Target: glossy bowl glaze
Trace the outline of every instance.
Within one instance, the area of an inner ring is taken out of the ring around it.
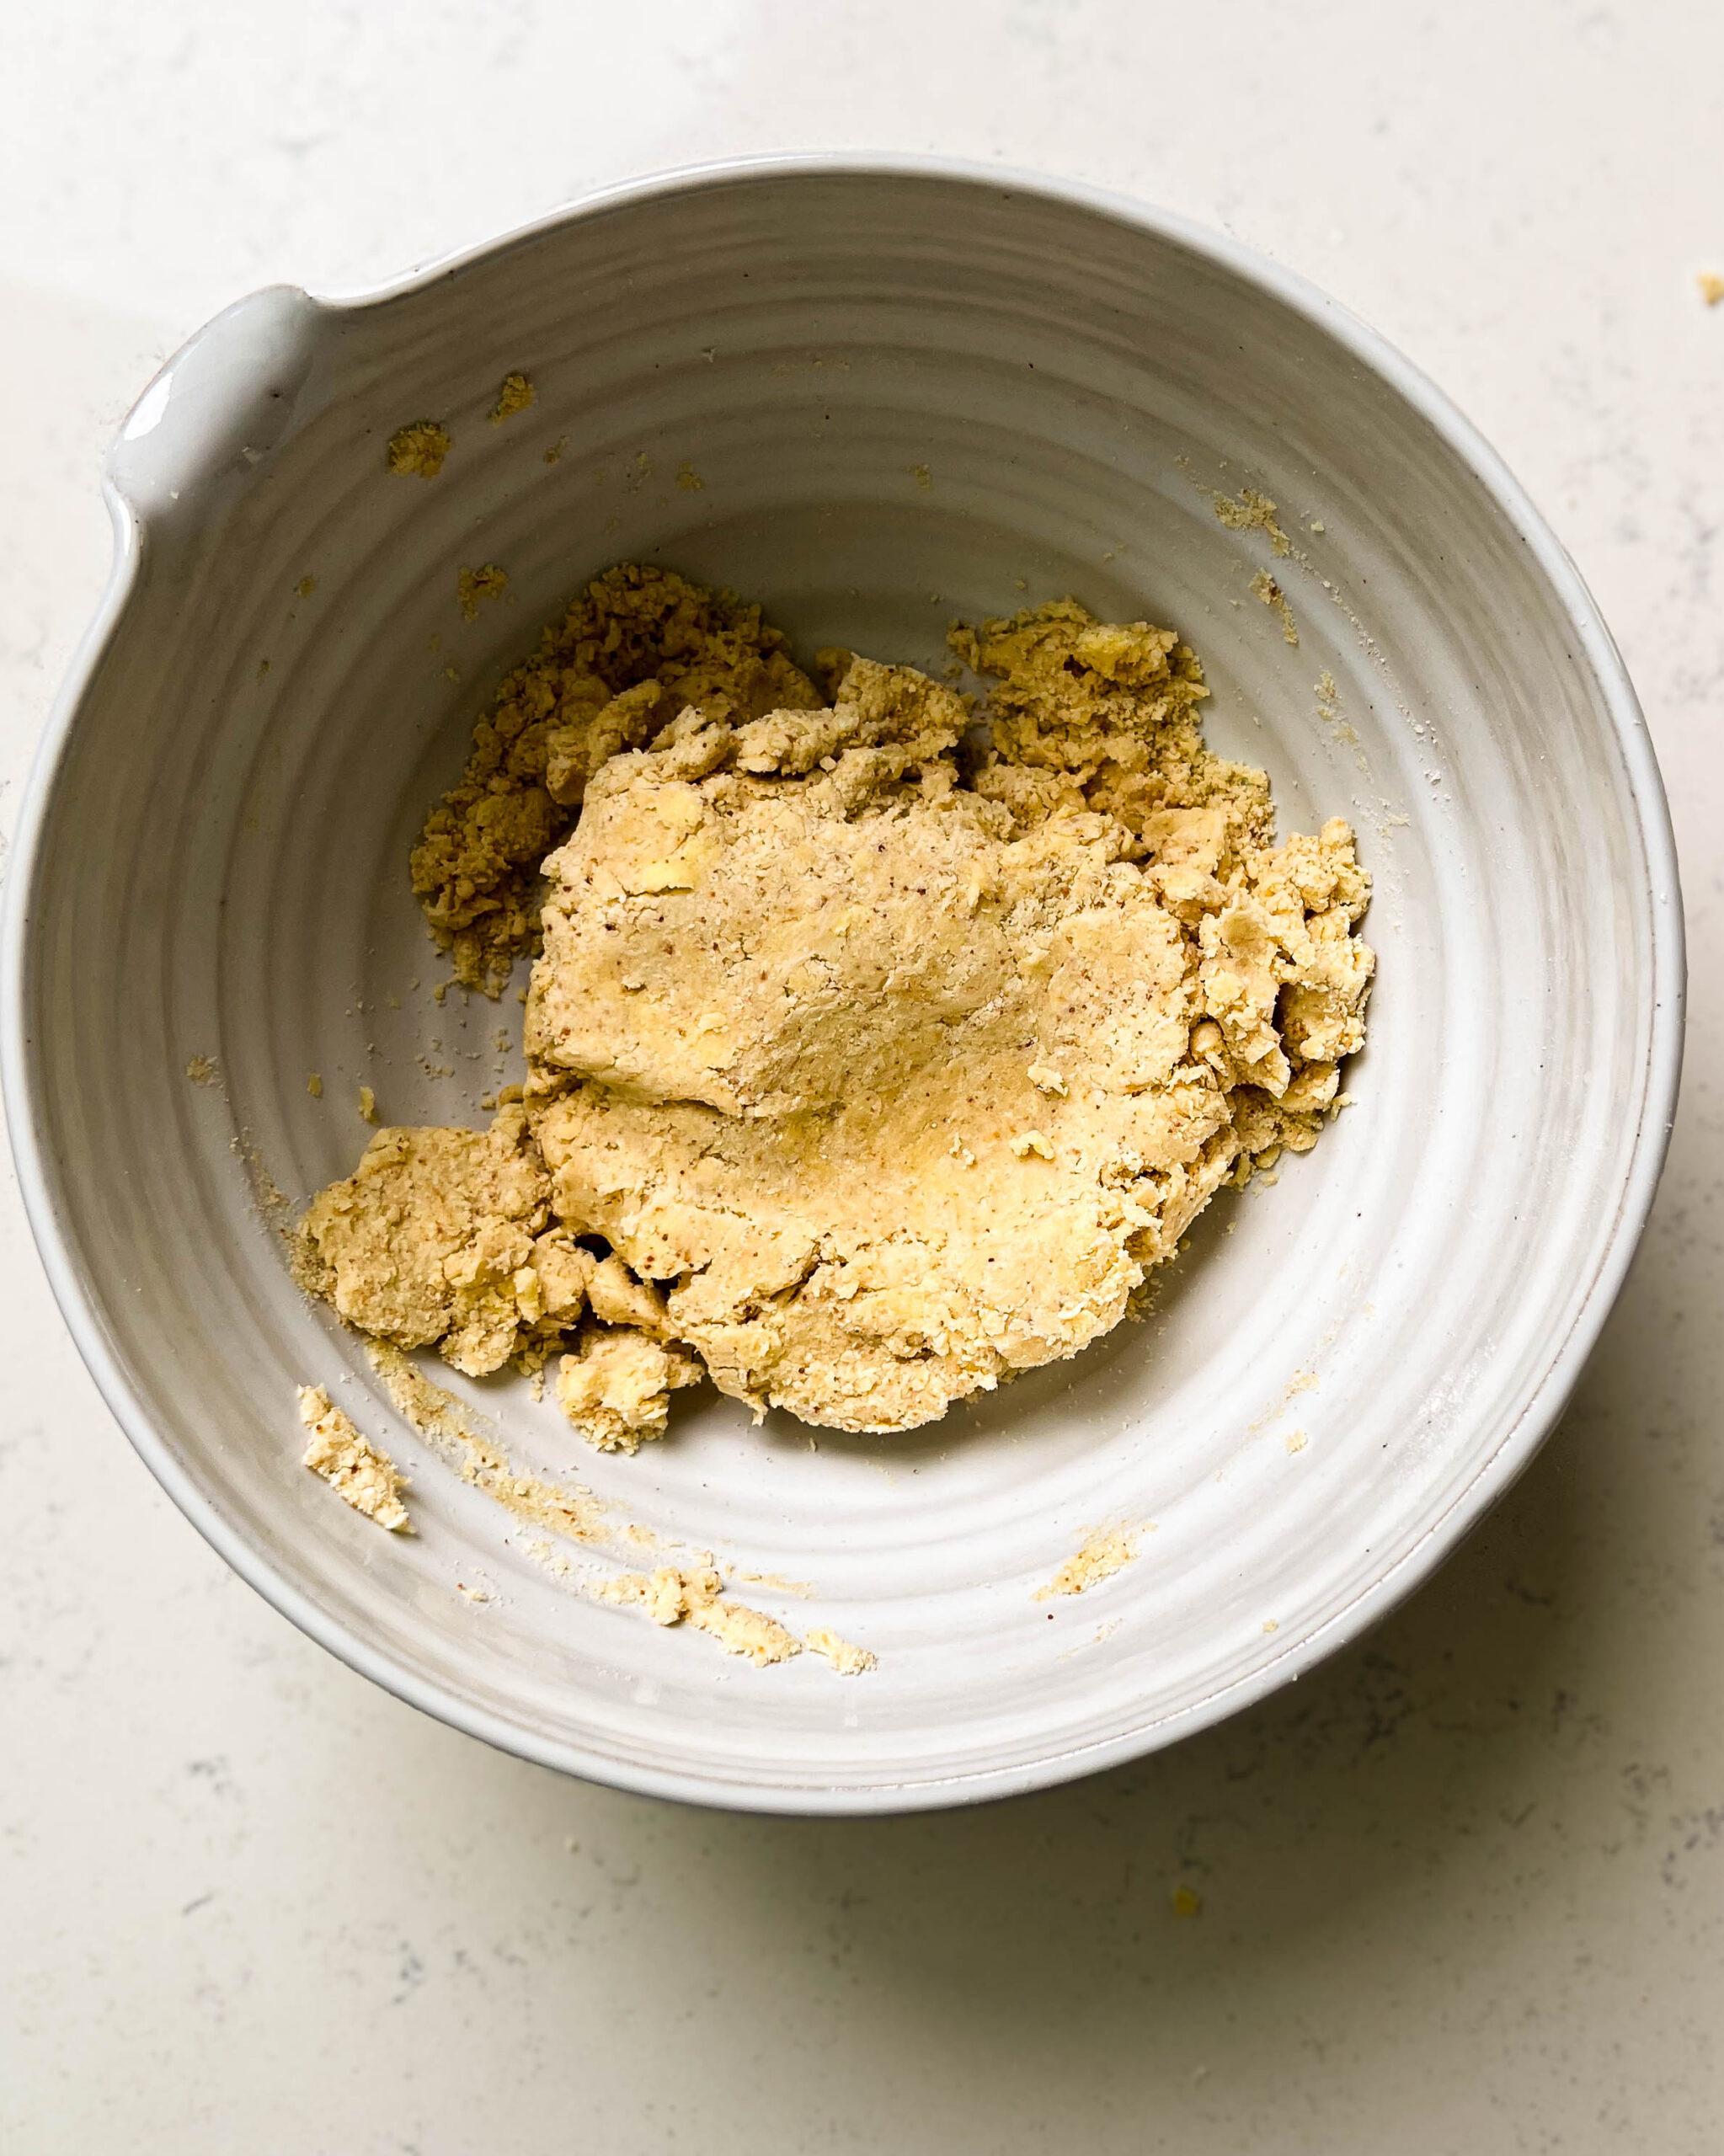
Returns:
[[[382,293],[334,302],[270,289],[212,322],[145,392],[109,459],[117,554],[111,589],[51,725],[19,834],[5,931],[4,1081],[24,1194],[57,1294],[104,1392],[156,1474],[219,1550],[312,1636],[406,1699],[522,1756],[641,1790],[786,1812],[893,1811],[1025,1790],[1166,1744],[1299,1674],[1422,1578],[1525,1464],[1557,1413],[1616,1291],[1654,1190],[1678,1079],[1682,969],[1678,884],[1659,780],[1631,691],[1594,606],[1549,531],[1480,439],[1405,361],[1310,288],[1173,217],[1071,187],[915,162],[783,159],[627,187]],[[499,675],[586,576],[625,558],[659,561],[761,598],[804,654],[827,641],[937,667],[946,624],[1057,595],[1178,627],[1209,667],[1210,740],[1270,770],[1284,831],[1349,816],[1377,886],[1366,931],[1381,956],[1368,1049],[1347,1075],[1355,1107],[1275,1181],[1212,1206],[1145,1322],[905,1439],[833,1437],[702,1394],[636,1460],[591,1456],[520,1383],[455,1384],[524,1465],[584,1481],[626,1518],[770,1579],[737,1590],[800,1630],[820,1622],[878,1653],[875,1674],[841,1680],[812,1655],[761,1672],[578,1590],[628,1560],[573,1549],[559,1577],[513,1518],[459,1481],[395,1414],[354,1339],[293,1289],[271,1213],[352,1166],[362,1083],[390,1121],[483,1121],[479,1099],[512,1072],[520,1006],[447,996],[407,883],[406,849]],[[416,1538],[386,1537],[301,1469],[295,1386],[322,1382],[412,1473]],[[1145,1522],[1135,1562],[1079,1598],[1032,1598],[1090,1529]],[[454,444],[435,480],[386,469],[391,433],[430,416]],[[464,619],[457,573],[495,563],[507,595]],[[518,369],[536,387],[531,410],[493,425],[499,381]],[[1266,568],[1285,591],[1299,643],[1250,588]],[[1252,515],[1244,488],[1273,503],[1287,552]]]

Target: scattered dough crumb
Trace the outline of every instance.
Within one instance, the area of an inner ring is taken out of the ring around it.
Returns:
[[[308,1075],[307,1084],[307,1091],[312,1098],[321,1098],[323,1091],[323,1084],[320,1075],[315,1071]]]
[[[361,1119],[368,1123],[375,1124],[377,1120],[376,1097],[373,1088],[367,1085],[361,1085],[358,1091],[358,1112]]]
[[[447,429],[436,421],[421,420],[401,428],[390,439],[387,452],[387,468],[393,473],[431,478],[439,473],[452,443]]]
[[[1091,1535],[1072,1558],[1066,1560],[1047,1585],[1037,1591],[1032,1599],[1041,1603],[1058,1597],[1076,1595],[1118,1572],[1137,1557],[1139,1538],[1147,1524],[1137,1527],[1101,1529]]]
[[[463,617],[470,622],[476,620],[482,603],[500,597],[509,583],[506,573],[494,563],[487,563],[477,568],[463,568],[459,571],[457,579],[457,595]]]
[[[1294,1454],[1305,1449],[1309,1441],[1305,1432],[1301,1428],[1289,1433],[1285,1440],[1285,1449],[1289,1454]]]
[[[1297,647],[1300,639],[1290,606],[1278,582],[1266,571],[1260,571],[1252,579],[1250,589],[1261,601],[1276,613],[1280,620],[1284,640],[1290,645]]]
[[[869,1673],[878,1668],[878,1658],[872,1652],[846,1641],[828,1628],[816,1627],[809,1631],[804,1643],[809,1649],[825,1658],[839,1675],[851,1676]]]
[[[916,463],[908,467],[911,475],[915,478],[919,490],[928,491],[931,489],[932,483],[931,470],[926,463]]]
[[[1265,1635],[1274,1634],[1278,1629],[1278,1620],[1272,1619],[1263,1620],[1262,1629]]]
[[[525,373],[516,371],[506,375],[500,385],[496,402],[488,416],[492,425],[497,425],[531,407],[536,399],[536,388]]]
[[[1273,500],[1247,487],[1236,499],[1220,493],[1213,497],[1214,513],[1228,528],[1240,531],[1261,530],[1270,538],[1274,553],[1284,557],[1291,552],[1290,542],[1276,520],[1277,505]]]
[[[675,484],[681,490],[690,492],[704,490],[706,482],[697,474],[691,462],[686,461],[680,465],[675,476]]]
[[[586,1545],[604,1545],[616,1540],[605,1503],[579,1486],[572,1489],[517,1470],[458,1398],[430,1380],[401,1350],[374,1338],[366,1342],[366,1352],[398,1411],[421,1436],[435,1444],[450,1458],[464,1481],[484,1492],[522,1522]],[[648,1529],[641,1532],[649,1541],[655,1540]]]
[[[185,1066],[185,1075],[191,1081],[202,1086],[215,1083],[218,1075],[218,1065],[214,1059],[200,1054],[195,1054],[189,1058]]]
[[[1315,693],[1319,717],[1332,730],[1337,739],[1356,750],[1359,748],[1359,739],[1354,728],[1347,721],[1341,707],[1340,691],[1332,672],[1325,670],[1315,685]],[[1364,759],[1359,757],[1360,768],[1365,768]]]
[[[1194,1918],[1200,1913],[1203,1905],[1201,1896],[1189,1886],[1182,1885],[1173,1889],[1170,1898],[1173,1913],[1178,1918]]]
[[[489,1593],[483,1587],[457,1581],[457,1591],[470,1601],[478,1604],[488,1603],[491,1598]]]
[[[742,1570],[737,1576],[747,1584],[766,1586],[782,1593],[804,1598],[810,1597],[816,1592],[814,1583],[787,1577],[775,1572]]]
[[[391,1531],[412,1532],[409,1517],[399,1497],[402,1479],[390,1459],[360,1433],[346,1414],[332,1405],[327,1390],[320,1387],[300,1387],[298,1394],[300,1417],[311,1435],[302,1464],[323,1477],[350,1506]]]
[[[249,1130],[243,1130],[229,1140],[230,1149],[244,1163],[260,1214],[284,1239],[287,1246],[289,1267],[298,1285],[306,1286],[297,1260],[297,1238],[293,1222],[294,1203],[280,1187],[271,1174]]]
[[[543,462],[548,466],[553,466],[561,461],[569,437],[565,434],[543,451]]]
[[[1696,283],[1704,302],[1709,307],[1716,306],[1724,301],[1724,277],[1711,271],[1703,271],[1697,274]]]
[[[802,1652],[802,1642],[770,1615],[723,1598],[722,1581],[717,1571],[705,1566],[686,1570],[661,1566],[651,1573],[625,1574],[604,1584],[598,1591],[600,1598],[615,1604],[639,1605],[658,1625],[669,1626],[684,1620],[713,1637],[727,1653],[746,1657],[760,1668],[787,1660]]]
[[[313,576],[307,574],[299,579],[296,588],[298,595],[302,599],[308,598],[314,594],[318,587],[318,579]]]

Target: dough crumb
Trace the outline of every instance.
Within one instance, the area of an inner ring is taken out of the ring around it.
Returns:
[[[507,574],[495,563],[488,563],[476,568],[463,568],[457,574],[457,595],[463,617],[469,622],[477,620],[481,603],[500,597],[507,586]]]
[[[597,1591],[604,1601],[641,1606],[657,1625],[669,1626],[685,1621],[713,1638],[725,1652],[750,1659],[759,1668],[790,1659],[802,1651],[802,1642],[770,1615],[724,1598],[719,1573],[708,1566],[684,1570],[662,1566],[650,1573],[626,1574],[606,1583]]]
[[[691,463],[686,461],[679,466],[675,477],[675,484],[681,490],[689,492],[703,491],[706,483],[695,470]]]
[[[1173,1889],[1171,1895],[1171,1905],[1174,1916],[1183,1919],[1194,1918],[1199,1914],[1203,1906],[1202,1898],[1197,1891],[1186,1885],[1181,1885]]]
[[[376,1104],[374,1089],[367,1085],[360,1085],[358,1092],[358,1113],[361,1119],[368,1123],[376,1123],[377,1119]]]
[[[1285,1449],[1289,1454],[1295,1454],[1306,1448],[1309,1441],[1306,1433],[1301,1428],[1289,1433],[1285,1439]]]
[[[430,1380],[399,1349],[374,1338],[366,1342],[366,1353],[385,1385],[393,1405],[415,1430],[437,1445],[451,1459],[464,1481],[484,1492],[519,1520],[584,1545],[604,1545],[616,1540],[605,1503],[579,1486],[570,1488],[519,1470],[489,1437],[472,1412],[455,1396]],[[656,1541],[649,1530],[639,1531],[649,1544]]]
[[[1716,306],[1724,301],[1724,277],[1711,271],[1703,271],[1697,274],[1696,283],[1703,301],[1709,307]]]
[[[1260,530],[1270,538],[1273,552],[1279,557],[1291,552],[1291,542],[1277,521],[1277,504],[1253,488],[1246,488],[1236,499],[1220,493],[1213,497],[1214,513],[1228,528],[1239,531]]]
[[[327,1390],[321,1387],[300,1387],[298,1393],[300,1418],[311,1434],[302,1464],[324,1479],[348,1504],[388,1530],[411,1533],[409,1516],[399,1497],[402,1478],[390,1459],[360,1433],[344,1412],[332,1405]]]
[[[218,1074],[218,1065],[215,1059],[200,1054],[195,1054],[189,1059],[185,1066],[185,1076],[195,1084],[208,1086],[216,1082]]]
[[[643,1441],[661,1438],[668,1427],[669,1395],[673,1389],[698,1383],[704,1373],[697,1359],[682,1350],[664,1345],[638,1331],[595,1326],[583,1335],[575,1352],[563,1356],[555,1384],[556,1398],[565,1416],[584,1440],[599,1450],[635,1453]]]
[[[1119,1572],[1137,1556],[1139,1539],[1144,1527],[1101,1529],[1089,1536],[1076,1554],[1061,1565],[1050,1581],[1031,1598],[1037,1602],[1078,1594]]]
[[[496,426],[533,405],[536,394],[535,387],[527,376],[515,371],[505,376],[500,384],[496,401],[488,416],[490,424]]]
[[[323,1092],[323,1084],[320,1075],[315,1071],[308,1075],[307,1083],[307,1092],[313,1098],[321,1098]]]
[[[815,1627],[806,1635],[805,1646],[827,1660],[835,1671],[841,1676],[853,1676],[870,1673],[878,1667],[878,1657],[870,1651],[846,1641],[828,1628]]]
[[[451,438],[446,428],[435,420],[420,420],[401,428],[389,440],[387,455],[387,468],[393,473],[430,479],[438,475],[451,446]]]
[[[915,477],[919,491],[928,491],[932,488],[932,479],[930,467],[925,463],[916,463],[908,467],[911,476]]]
[[[1266,571],[1260,571],[1252,579],[1250,589],[1261,601],[1276,613],[1280,620],[1284,641],[1295,648],[1300,643],[1299,633],[1290,606],[1278,582]]]

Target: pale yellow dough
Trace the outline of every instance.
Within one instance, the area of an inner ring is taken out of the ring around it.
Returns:
[[[1353,931],[1369,892],[1344,822],[1277,846],[1264,775],[1208,753],[1196,718],[1206,691],[1196,656],[1166,630],[1102,623],[1069,600],[953,634],[958,654],[992,683],[981,739],[964,698],[916,672],[824,653],[826,705],[752,608],[653,570],[626,569],[590,586],[480,727],[467,776],[428,824],[414,877],[462,978],[488,987],[542,929],[528,1001],[525,1102],[502,1109],[490,1133],[387,1130],[307,1216],[307,1266],[344,1317],[404,1348],[434,1341],[463,1370],[538,1366],[561,1341],[557,1396],[590,1442],[627,1449],[665,1429],[670,1392],[705,1367],[723,1392],[844,1429],[906,1430],[1019,1370],[1074,1354],[1114,1326],[1217,1187],[1312,1144],[1337,1099],[1338,1062],[1359,1046],[1373,954]]]
[[[615,1603],[639,1605],[654,1621],[666,1627],[684,1621],[711,1636],[726,1652],[750,1659],[758,1668],[789,1659],[802,1652],[803,1642],[768,1614],[723,1598],[722,1577],[714,1570],[705,1567],[686,1570],[662,1566],[651,1573],[626,1574],[607,1582],[600,1591],[601,1598]]]
[[[488,1132],[399,1126],[378,1131],[352,1177],[323,1191],[299,1227],[299,1278],[356,1328],[399,1349],[435,1344],[452,1366],[471,1375],[488,1374],[510,1361],[536,1369],[581,1325],[557,1380],[557,1396],[570,1421],[597,1448],[629,1450],[665,1430],[670,1389],[698,1380],[699,1367],[687,1353],[663,1343],[662,1300],[612,1255],[601,1262],[548,1218],[549,1181],[520,1105],[503,1107]]]
[[[342,1411],[334,1406],[323,1387],[301,1387],[298,1394],[300,1417],[311,1435],[302,1464],[323,1478],[349,1505],[387,1529],[411,1533],[410,1518],[400,1498],[401,1477],[389,1457],[362,1434]]]

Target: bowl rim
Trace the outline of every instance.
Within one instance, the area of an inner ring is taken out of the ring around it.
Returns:
[[[1008,1767],[852,1787],[764,1785],[706,1771],[663,1770],[616,1759],[574,1742],[547,1740],[403,1667],[323,1609],[226,1518],[174,1454],[110,1348],[103,1314],[62,1213],[38,1103],[25,1001],[46,819],[64,750],[136,584],[148,520],[115,479],[110,449],[102,478],[115,542],[107,584],[48,714],[19,808],[0,925],[0,1088],[25,1214],[59,1309],[104,1401],[163,1489],[227,1564],[302,1632],[398,1698],[509,1754],[630,1792],[747,1812],[795,1816],[873,1816],[938,1809],[1027,1794],[1142,1757],[1241,1711],[1348,1644],[1421,1585],[1523,1473],[1558,1418],[1615,1303],[1648,1217],[1667,1152],[1680,1081],[1685,986],[1684,931],[1673,829],[1649,732],[1623,661],[1597,605],[1568,553],[1508,467],[1452,401],[1384,337],[1304,277],[1200,221],[1105,188],[1006,165],[912,153],[782,152],[674,167],[585,193],[543,215],[373,286],[310,296],[318,311],[344,316],[430,289],[461,270],[545,234],[633,204],[749,182],[802,178],[917,178],[1033,197],[1175,243],[1271,296],[1321,330],[1414,408],[1460,459],[1529,551],[1566,613],[1613,726],[1647,862],[1643,887],[1634,895],[1649,936],[1653,1004],[1645,1070],[1644,1107],[1607,1241],[1572,1321],[1488,1460],[1401,1560],[1326,1622],[1243,1678],[1121,1736],[1048,1751]],[[168,360],[131,408],[135,414],[209,324]]]

